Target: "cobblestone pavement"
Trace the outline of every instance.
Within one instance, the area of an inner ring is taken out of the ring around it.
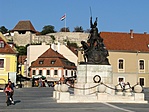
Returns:
[[[74,112],[148,112],[149,110],[149,104],[133,104],[117,103],[112,104],[106,103],[68,103],[56,103],[56,101],[52,98],[53,88],[49,87],[51,88],[23,88],[15,89],[14,97],[15,105],[6,106],[5,100],[6,100],[5,94],[2,92],[0,92],[0,112],[71,112],[69,111]],[[149,92],[147,88],[145,91],[146,98],[149,102]]]

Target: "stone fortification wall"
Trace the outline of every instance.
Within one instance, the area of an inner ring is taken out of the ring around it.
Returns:
[[[32,42],[31,37],[32,39],[32,33],[30,31],[26,31],[26,33],[24,34],[19,34],[18,32],[14,32],[13,41],[14,43],[20,46],[23,46],[31,43]]]
[[[53,35],[56,39],[58,41],[61,43],[69,40],[71,42],[78,43],[76,44],[80,45],[80,42],[83,40],[87,40],[88,38],[89,33],[85,33],[75,32],[60,32],[56,33],[50,33],[46,35]]]
[[[77,43],[80,47],[81,43],[79,43],[83,40],[85,40],[85,42],[88,38],[89,33],[72,32],[64,32],[50,33],[46,35],[40,35],[32,34],[31,32],[27,31],[26,34],[19,34],[18,32],[14,32],[14,36],[4,36],[9,40],[13,40],[14,43],[20,46],[24,46],[28,44],[35,43],[40,43],[45,42],[47,44],[51,44],[53,41],[51,37],[52,34],[55,38],[55,42],[57,42],[57,41],[61,43],[64,43],[68,41],[75,43]]]
[[[52,42],[52,38],[48,35],[38,35],[32,34],[32,43],[40,43],[45,42],[46,44],[50,44]]]

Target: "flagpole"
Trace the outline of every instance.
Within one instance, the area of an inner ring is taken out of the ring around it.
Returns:
[[[64,21],[65,29],[65,33],[66,31],[66,12],[65,15],[65,23]]]

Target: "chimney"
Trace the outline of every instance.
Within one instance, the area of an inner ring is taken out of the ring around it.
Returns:
[[[133,31],[134,30],[130,29],[130,37],[133,38]]]
[[[147,34],[147,32],[144,32],[144,34]]]

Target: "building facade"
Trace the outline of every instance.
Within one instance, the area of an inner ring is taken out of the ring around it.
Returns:
[[[43,41],[42,45],[31,45],[27,47],[27,58],[26,65],[27,63],[26,68],[26,72],[27,72],[26,76],[28,73],[28,69],[31,65],[31,63],[37,59],[40,55],[50,48],[51,48],[55,51],[56,51],[61,54],[67,59],[72,62],[76,64],[74,65],[77,66],[77,62],[78,58],[76,54],[70,49],[65,45],[59,43],[50,45],[46,45]]]
[[[16,77],[14,75],[14,77],[10,75],[13,74],[15,75],[17,72],[17,53],[6,41],[2,34],[0,34],[0,84],[5,84],[7,83],[9,78],[12,79]]]
[[[33,76],[40,75],[45,76],[48,81],[59,81],[59,80],[64,74],[64,77],[71,77],[75,76],[76,72],[76,68],[75,64],[66,59],[63,55],[59,54],[56,50],[55,52],[52,48],[50,48],[43,53],[43,54],[38,57],[38,59],[32,62],[30,67],[29,74],[30,77],[35,77]]]
[[[140,34],[142,33],[134,33],[131,29],[129,33],[115,32],[100,32],[101,37],[104,39],[104,43],[109,52],[109,61],[111,65],[113,68],[113,83],[116,84],[122,79],[125,81],[123,82],[130,82],[131,85],[134,85],[138,83],[143,86],[145,87],[149,87],[149,34],[145,33],[147,32]]]

